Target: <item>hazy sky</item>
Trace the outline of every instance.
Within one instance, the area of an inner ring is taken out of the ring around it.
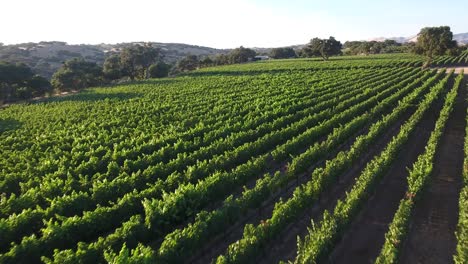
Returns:
[[[193,44],[219,48],[231,48],[243,45],[249,47],[272,47],[305,43],[314,37],[327,37],[331,35],[342,41],[366,39],[383,36],[413,36],[424,26],[450,25],[454,33],[468,32],[468,0],[454,0],[447,2],[442,0],[390,1],[368,0],[346,1],[306,0],[167,0],[0,0],[0,41],[6,44],[58,40],[74,44],[83,43],[89,44],[140,41],[171,42]]]

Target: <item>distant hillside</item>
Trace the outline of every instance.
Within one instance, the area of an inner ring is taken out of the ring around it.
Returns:
[[[394,40],[399,43],[404,43],[408,42],[407,39],[409,38],[401,37],[381,37],[377,38],[373,38],[368,40],[371,41],[375,41],[382,42],[386,40]]]
[[[407,37],[382,37],[370,39],[372,41],[383,41],[388,39],[389,40],[394,40],[400,43],[415,42],[417,41],[417,35],[413,35],[415,36]],[[457,34],[454,34],[453,39],[457,41],[458,43],[463,44],[468,44],[468,33],[461,33]]]
[[[49,42],[29,43],[10,45],[0,45],[0,61],[5,61],[15,63],[21,62],[25,63],[32,68],[34,72],[49,79],[55,71],[60,67],[63,62],[71,58],[80,57],[98,64],[102,65],[106,57],[110,54],[118,52],[124,47],[136,44],[142,44],[142,42],[137,42],[113,44],[106,44],[90,45],[86,44],[74,45],[70,45],[64,42],[54,41]],[[169,63],[174,63],[178,60],[188,55],[207,56],[213,56],[217,54],[225,54],[229,52],[229,49],[218,49],[207,47],[193,45],[174,43],[168,43],[150,42],[155,47],[159,47],[164,60]],[[383,41],[387,39],[391,39],[401,43],[416,41],[417,35],[410,37],[393,37],[389,38],[383,37],[371,39],[377,41]],[[463,44],[468,44],[468,33],[454,34],[454,39]],[[272,48],[264,48],[259,47],[253,48],[258,54],[263,55],[269,54]],[[300,44],[287,46],[297,50],[302,48],[307,44]]]
[[[459,43],[468,44],[468,33],[461,33],[459,34],[454,34],[454,39],[458,41]]]
[[[123,48],[130,45],[137,44],[137,42],[131,43],[110,44],[88,45],[84,44],[76,45],[70,45],[64,42],[53,41],[49,42],[29,43],[0,46],[0,61],[6,61],[14,63],[21,62],[25,63],[32,68],[34,72],[49,79],[55,71],[59,68],[64,61],[75,57],[80,57],[98,64],[102,65],[108,54],[118,52]],[[169,63],[174,63],[179,59],[189,55],[206,56],[229,52],[229,50],[223,50],[193,45],[173,43],[162,43],[152,42],[153,47],[159,47],[165,61]]]

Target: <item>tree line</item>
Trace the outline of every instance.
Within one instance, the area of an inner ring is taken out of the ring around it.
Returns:
[[[83,89],[88,87],[107,84],[125,80],[131,81],[152,78],[160,78],[195,70],[200,68],[213,66],[242,63],[254,60],[257,54],[254,50],[241,46],[231,51],[227,54],[218,54],[212,57],[208,56],[200,57],[190,54],[173,65],[166,64],[159,49],[149,44],[141,45],[137,44],[132,46],[123,48],[120,52],[109,54],[102,66],[96,64],[80,58],[76,58],[66,61],[53,75],[50,82],[46,79],[33,73],[27,65],[0,62],[0,104],[51,94],[54,90],[58,92]],[[453,34],[448,26],[440,27],[429,27],[421,29],[416,43],[400,44],[393,40],[386,40],[382,42],[372,41],[348,41],[343,44],[332,36],[327,39],[314,38],[302,48],[296,50],[291,47],[273,48],[268,54],[270,58],[277,59],[319,57],[326,61],[332,56],[349,55],[363,55],[387,53],[410,52],[426,56],[426,61],[423,67],[428,67],[436,55],[457,55],[466,48],[456,43],[453,39]]]
[[[35,75],[27,65],[22,63],[15,64],[4,62],[0,62],[0,105],[6,102],[29,99],[35,97],[42,96],[48,93],[52,92],[52,88],[48,80],[38,75]]]
[[[200,57],[193,55],[186,56],[173,65],[165,63],[160,49],[148,44],[142,45],[137,44],[123,48],[120,52],[114,52],[108,55],[102,66],[94,62],[87,61],[82,58],[75,58],[65,61],[62,65],[52,76],[50,82],[44,78],[33,74],[32,70],[24,63],[17,64],[4,62],[0,62],[0,104],[42,96],[56,92],[79,90],[93,86],[109,84],[127,80],[131,81],[152,78],[161,78],[193,70],[204,67],[249,62],[257,55],[253,49],[241,47],[234,49],[229,54],[219,54],[214,57]]]

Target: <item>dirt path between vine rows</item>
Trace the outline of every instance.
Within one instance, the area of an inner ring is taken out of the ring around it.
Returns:
[[[311,219],[317,223],[320,219],[325,209],[329,211],[333,210],[338,200],[344,198],[346,191],[349,191],[354,182],[366,165],[374,156],[379,154],[386,146],[392,137],[398,133],[401,126],[409,117],[413,113],[414,108],[412,111],[408,111],[384,136],[379,139],[377,144],[359,161],[353,169],[341,176],[339,182],[332,187],[324,196],[320,203],[316,205],[305,213],[299,220],[285,228],[269,248],[267,253],[262,256],[260,263],[276,263],[280,260],[293,260],[296,256],[297,252],[297,236],[303,237],[308,232],[307,229],[311,223]],[[423,122],[418,124],[416,131],[424,131],[428,129],[427,127],[433,125],[431,122],[435,123],[434,118],[431,118],[426,114]],[[400,155],[396,162],[398,168],[406,171],[403,162],[403,155]],[[418,138],[422,136],[417,132],[412,135],[408,142],[418,141]],[[345,260],[344,263],[367,263],[365,262],[356,262]],[[409,149],[415,148],[415,145],[410,145]],[[420,147],[424,149],[424,144]]]
[[[247,224],[251,224],[258,225],[261,221],[270,217],[273,211],[275,203],[280,199],[286,200],[291,197],[296,187],[307,182],[310,178],[310,174],[315,168],[323,166],[325,161],[332,158],[340,151],[349,149],[353,142],[355,137],[364,134],[368,132],[369,125],[367,125],[356,133],[334,151],[328,154],[326,158],[323,158],[316,162],[308,169],[306,173],[302,173],[298,176],[296,181],[290,181],[287,185],[271,195],[268,199],[264,201],[259,209],[250,209],[248,213],[225,231],[224,233],[217,236],[205,245],[199,253],[194,255],[189,263],[209,263],[217,256],[224,253],[228,246],[232,243],[242,238],[244,226]],[[268,173],[272,174],[278,170],[284,173],[287,168],[287,162],[282,162],[274,166],[275,170],[269,170]],[[251,181],[247,186],[252,189],[255,184],[255,181]],[[327,136],[321,138],[318,142],[323,142]],[[301,153],[307,150],[307,147],[303,147]],[[241,193],[236,193],[237,197]]]
[[[434,126],[436,117],[434,113],[440,110],[443,102],[440,97],[428,110],[416,127],[414,131],[396,159],[391,170],[387,175],[392,175],[392,172],[399,171],[406,174],[406,166],[411,164],[413,160],[407,157],[414,157],[413,153],[422,152],[424,148],[425,142],[421,137],[428,137]],[[300,220],[298,224],[291,229],[285,229],[282,238],[277,240],[275,247],[262,263],[275,263],[279,260],[293,260],[297,255],[296,236],[302,237],[308,233],[307,227],[310,227],[310,218],[316,222],[320,220],[323,213],[323,209],[319,209]],[[329,198],[326,204],[323,208],[329,210],[333,210],[336,205],[338,199],[344,199],[347,191],[348,193],[354,183],[354,179],[358,177],[365,165],[373,157],[381,152],[383,148],[376,153],[373,153],[370,158],[366,158],[362,167],[357,171],[353,172],[353,176],[345,184],[345,186],[333,186],[333,189],[342,189],[336,192],[332,191],[326,193]],[[388,194],[393,190],[387,190],[387,184],[391,184],[399,188],[399,182],[395,183],[393,178],[383,177],[387,182],[377,185],[378,193],[382,192]],[[364,232],[361,242],[351,237],[350,243],[358,245],[366,243],[365,239],[370,235]],[[364,261],[349,259],[344,259],[343,263],[366,263],[370,261]],[[385,210],[385,214],[390,214],[392,217],[394,212],[390,209],[388,213],[386,206],[382,206]],[[393,132],[393,135],[398,134],[400,126],[397,130]],[[321,260],[332,262],[332,258]],[[364,204],[362,208],[366,208],[368,204]],[[396,198],[396,204],[398,204],[399,198]],[[379,202],[387,202],[381,200],[375,199]],[[403,185],[403,192],[404,194],[405,185]],[[370,242],[375,246],[375,241]],[[341,181],[338,185],[344,184]],[[384,235],[386,230],[382,230]],[[340,239],[336,242],[340,244]],[[379,245],[377,251],[382,246]],[[329,256],[334,256],[332,252]],[[422,143],[418,142],[422,139]],[[373,148],[369,152],[373,151]]]
[[[302,173],[298,178],[298,181],[290,182],[287,187],[274,194],[262,204],[261,210],[250,210],[244,219],[240,220],[223,234],[219,235],[208,243],[196,254],[190,259],[190,263],[209,263],[219,255],[224,253],[228,246],[232,243],[242,238],[244,228],[245,224],[251,224],[258,225],[260,221],[270,217],[273,211],[275,203],[280,199],[286,200],[290,198],[297,185],[305,183],[310,180],[310,176],[313,169],[324,165],[324,158],[314,164],[306,173]],[[344,192],[343,188],[347,188],[352,180],[372,155],[377,154],[396,133],[404,120],[406,120],[413,111],[408,110],[382,137],[378,139],[378,143],[374,149],[366,154],[366,157],[357,162],[355,167],[340,178],[340,186],[333,186],[333,192]],[[334,151],[328,154],[326,159],[330,159],[336,156],[337,152],[344,150],[348,150],[354,142],[356,137],[363,134],[367,134],[370,124],[367,125]],[[323,206],[331,203],[328,193],[320,205],[313,206],[310,211],[320,211]],[[265,262],[270,263],[268,259],[276,249],[263,254],[259,254],[259,263]],[[296,236],[292,235],[293,241],[291,245],[280,243],[280,246],[288,246],[287,251],[295,251],[295,242]],[[299,223],[305,230],[310,223],[310,217],[304,217],[309,220]],[[285,230],[284,235],[289,236],[294,233]],[[291,224],[288,228],[296,228],[298,224]],[[307,211],[304,215],[311,215]],[[320,141],[324,140],[327,137],[323,137]],[[275,239],[272,243],[277,244]],[[286,164],[281,165],[282,169]],[[308,149],[304,147],[303,151]]]
[[[449,88],[444,91],[444,96],[440,96],[437,100],[427,112],[410,137],[407,144],[400,150],[400,154],[375,188],[374,192],[363,206],[360,213],[356,217],[343,237],[338,243],[329,258],[329,263],[373,263],[378,255],[385,240],[385,235],[397,209],[407,189],[407,179],[408,173],[407,168],[411,168],[418,156],[423,153],[428,140],[444,103],[443,99]]]
[[[463,85],[459,91],[457,99],[436,153],[435,161],[430,182],[426,192],[422,195],[421,200],[417,203],[412,216],[409,233],[403,247],[401,258],[401,263],[453,263],[453,254],[455,253],[456,243],[455,231],[458,219],[459,210],[458,205],[459,194],[461,186],[464,154],[463,148],[464,144],[465,128],[466,101],[465,99],[467,94],[465,85]]]
[[[447,73],[448,72],[452,70],[457,74],[461,72],[463,69],[465,76],[465,80],[468,73],[468,67],[438,67],[434,69],[446,69]]]

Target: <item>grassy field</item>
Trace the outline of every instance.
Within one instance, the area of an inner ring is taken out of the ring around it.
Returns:
[[[466,82],[461,75],[428,69],[421,71],[422,59],[411,54],[337,57],[327,61],[304,59],[279,60],[206,68],[174,78],[152,79],[130,84],[88,89],[80,93],[33,103],[12,105],[0,111],[0,263],[277,263],[281,261],[300,263],[366,263],[375,261],[379,263],[450,263],[454,257],[459,264],[468,261],[467,240],[466,188],[462,191],[466,167]],[[449,60],[460,64],[468,57],[468,52]],[[439,57],[440,64],[450,59]]]

